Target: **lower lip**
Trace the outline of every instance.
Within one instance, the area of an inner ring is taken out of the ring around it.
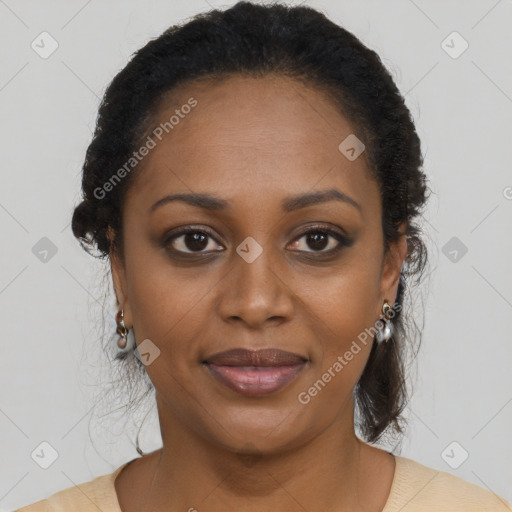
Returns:
[[[302,370],[306,363],[274,367],[234,366],[226,366],[210,364],[206,364],[206,366],[214,377],[234,391],[247,396],[263,396],[280,390],[290,383]]]

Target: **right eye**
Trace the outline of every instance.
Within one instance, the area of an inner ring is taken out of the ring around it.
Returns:
[[[164,243],[165,246],[176,252],[188,254],[202,254],[208,252],[216,252],[223,249],[223,247],[214,249],[220,245],[214,243],[215,239],[211,233],[203,228],[193,228],[189,227],[175,232],[170,236],[167,237]],[[206,251],[205,250],[210,246],[210,250]]]

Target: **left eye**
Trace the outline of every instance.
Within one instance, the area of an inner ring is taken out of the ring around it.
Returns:
[[[321,230],[317,229],[315,230],[311,230],[303,234],[292,243],[292,247],[297,248],[301,251],[308,252],[330,252],[339,248],[343,245],[347,245],[346,242],[345,237],[338,233],[330,230]],[[307,242],[301,246],[307,245],[314,250],[309,250],[301,249],[299,241],[303,239]]]

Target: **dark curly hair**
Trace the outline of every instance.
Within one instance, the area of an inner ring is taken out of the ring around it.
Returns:
[[[400,236],[398,226],[406,220],[408,254],[400,278],[394,319],[395,331],[388,343],[373,344],[368,361],[354,392],[357,425],[367,442],[376,442],[384,432],[402,434],[402,413],[408,401],[405,374],[405,352],[413,343],[413,331],[406,327],[402,305],[409,278],[413,276],[418,284],[427,260],[426,246],[420,237],[421,231],[413,221],[419,216],[427,198],[427,188],[419,139],[409,111],[391,76],[376,53],[365,46],[352,34],[328,19],[323,13],[306,6],[293,7],[281,4],[261,5],[243,1],[226,10],[214,10],[197,15],[184,24],[173,26],[138,50],[108,86],[100,105],[93,139],[87,150],[82,172],[83,200],[75,208],[72,219],[72,230],[85,250],[97,249],[95,256],[106,259],[113,250],[123,259],[122,203],[137,170],[133,171],[102,198],[97,192],[131,156],[154,119],[163,98],[179,85],[201,79],[223,80],[234,74],[257,77],[273,74],[289,77],[323,90],[357,130],[366,147],[365,154],[371,171],[379,186],[382,200],[382,225],[385,249]],[[109,229],[116,235],[113,239],[108,236]],[[137,361],[138,368],[144,373],[143,365]]]

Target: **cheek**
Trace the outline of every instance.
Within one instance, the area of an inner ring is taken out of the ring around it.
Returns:
[[[310,290],[301,296],[301,300],[306,307],[304,312],[316,326],[311,324],[311,330],[314,334],[319,348],[317,355],[319,373],[327,371],[342,357],[343,371],[336,374],[345,376],[336,380],[340,383],[344,380],[346,386],[349,382],[355,384],[364,368],[373,342],[373,334],[372,329],[378,319],[375,315],[375,306],[378,302],[380,288],[378,278],[379,273],[376,265],[358,258],[358,262],[352,262],[325,277],[315,279],[315,286],[311,287],[308,277],[299,277],[295,279],[297,289]]]
[[[132,302],[134,323],[137,327],[137,342],[149,338],[162,350],[180,352],[180,358],[189,359],[192,355],[197,337],[196,332],[211,314],[211,308],[208,304],[208,296],[207,292],[213,283],[209,286],[203,279],[179,277],[175,272],[168,267],[160,268],[154,265],[150,270],[140,274],[133,279]]]
[[[150,339],[160,350],[171,351],[193,346],[189,339],[193,337],[191,317],[199,311],[204,314],[202,299],[206,299],[205,294],[209,287],[204,281],[205,272],[199,269],[195,270],[173,267],[163,249],[156,248],[148,244],[136,244],[127,237],[126,246],[126,264],[130,301],[136,333],[137,343],[141,342],[145,339]]]
[[[309,290],[308,296],[304,298],[305,303],[336,332],[345,337],[349,334],[354,334],[354,329],[364,329],[370,321],[374,323],[375,305],[379,295],[380,284],[378,278],[378,269],[354,255],[354,258],[324,275],[314,279],[314,286],[312,286],[311,279],[306,276],[301,284],[301,276],[296,276],[297,289]]]
[[[197,386],[194,367],[199,368],[199,358],[198,343],[204,336],[205,319],[211,314],[211,308],[208,304],[208,299],[194,281],[178,279],[172,271],[152,267],[152,269],[134,279],[134,300],[132,300],[134,323],[137,327],[135,333],[138,345],[148,338],[156,346],[158,357],[145,368],[149,377],[157,390],[165,397],[175,397],[172,404],[182,403],[183,412],[187,410],[186,401],[188,394],[182,391],[193,389]]]

